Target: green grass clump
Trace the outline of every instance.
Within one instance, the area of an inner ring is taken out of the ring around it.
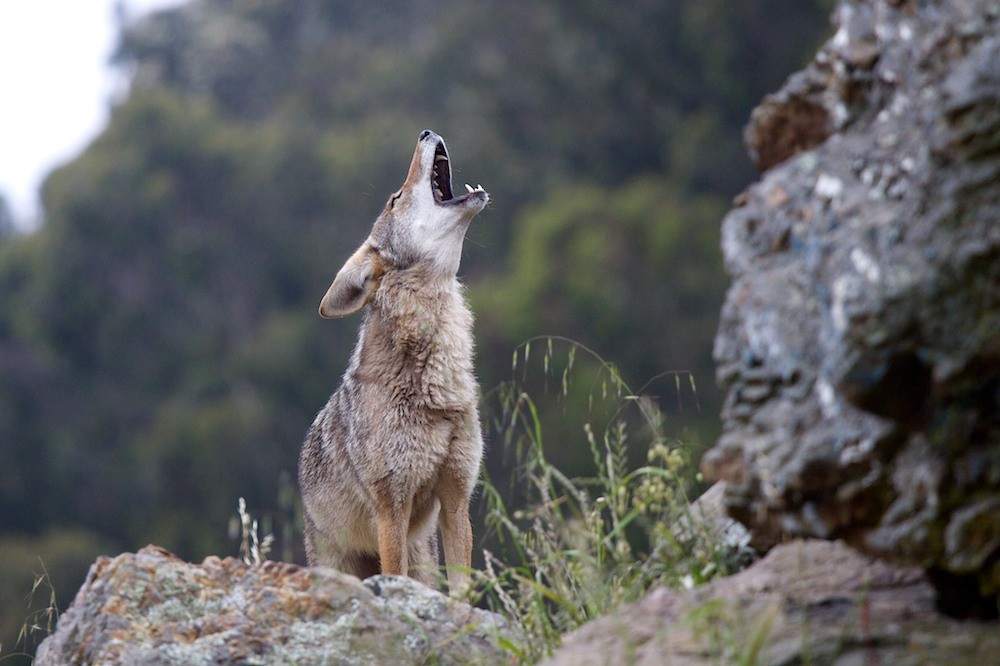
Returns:
[[[699,480],[691,465],[690,445],[667,435],[664,416],[655,399],[630,390],[614,366],[578,343],[544,338],[543,374],[555,378],[553,340],[570,344],[559,385],[563,401],[578,393],[570,389],[576,373],[589,379],[578,441],[558,444],[561,452],[571,446],[590,453],[593,473],[571,477],[548,461],[539,406],[518,380],[502,386],[495,425],[517,461],[518,473],[512,486],[521,489],[526,508],[510,512],[501,489],[487,479],[482,486],[488,509],[487,521],[499,544],[499,553],[485,552],[485,565],[478,582],[487,603],[513,621],[515,632],[505,645],[524,663],[532,663],[552,653],[564,634],[645,595],[654,586],[691,587],[735,570],[737,555],[722,539],[718,529],[693,517],[689,500],[693,485]],[[531,342],[515,352],[514,369],[530,361]],[[643,451],[630,452],[633,431]],[[575,359],[579,350],[587,357],[586,370]],[[680,391],[680,374],[675,374],[676,390]]]

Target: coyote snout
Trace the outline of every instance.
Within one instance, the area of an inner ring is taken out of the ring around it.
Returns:
[[[344,316],[366,308],[359,337],[340,386],[313,422],[301,450],[299,479],[305,511],[305,546],[309,564],[331,566],[360,577],[381,573],[408,575],[431,585],[437,558],[436,526],[440,524],[449,585],[453,593],[461,586],[471,565],[472,534],[468,514],[470,498],[478,472],[483,447],[478,410],[478,389],[473,371],[472,318],[456,276],[466,229],[490,198],[480,186],[456,197],[452,191],[450,161],[443,139],[427,129],[420,134],[403,188],[390,196],[368,239],[345,263],[322,300],[319,313],[326,318]]]

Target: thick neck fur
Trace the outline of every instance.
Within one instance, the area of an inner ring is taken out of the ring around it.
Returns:
[[[465,302],[462,287],[455,276],[411,268],[404,271],[390,271],[385,274],[367,309],[349,374],[391,384],[395,398],[411,407],[447,410],[464,408],[478,400],[472,365],[472,316]]]

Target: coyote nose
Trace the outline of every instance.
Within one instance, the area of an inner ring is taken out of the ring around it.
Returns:
[[[422,141],[426,139],[432,135],[433,133],[431,130],[425,129],[420,134],[418,138],[419,141]]]

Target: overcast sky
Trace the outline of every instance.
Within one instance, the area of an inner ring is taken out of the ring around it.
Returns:
[[[101,131],[107,121],[109,100],[116,87],[114,72],[107,64],[116,40],[115,0],[0,0],[0,165],[0,192],[7,200],[21,225],[30,226],[39,218],[38,188],[42,179],[52,168],[73,158]],[[159,8],[180,4],[184,0],[123,0],[126,11],[132,16]]]

